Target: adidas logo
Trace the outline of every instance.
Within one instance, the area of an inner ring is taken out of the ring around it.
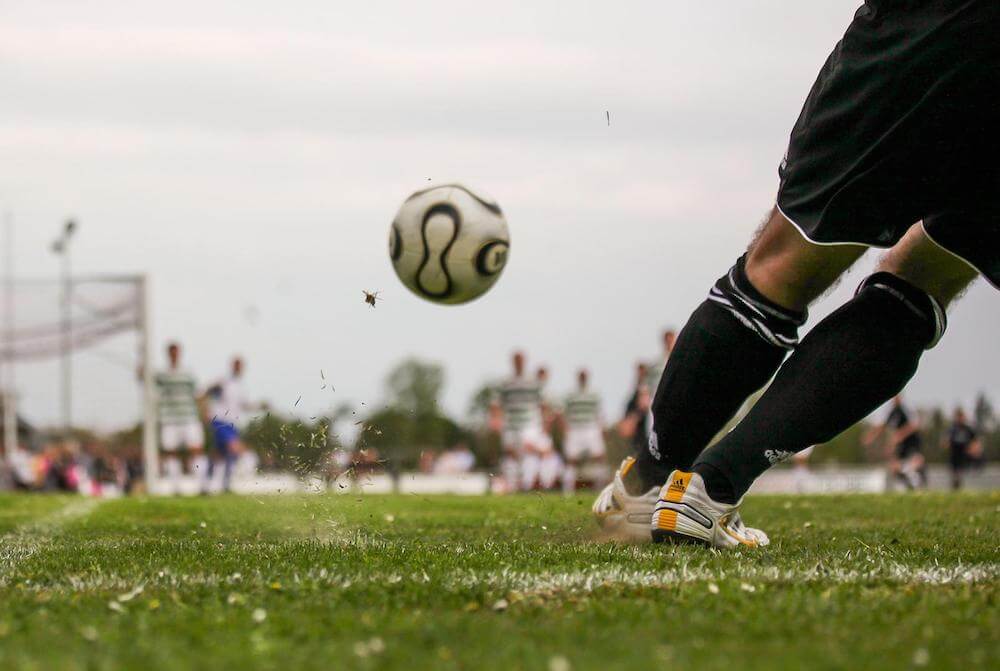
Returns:
[[[678,478],[673,481],[669,486],[668,491],[685,492],[685,484],[683,478]]]

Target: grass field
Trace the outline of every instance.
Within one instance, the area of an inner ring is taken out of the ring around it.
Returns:
[[[77,498],[0,496],[0,669],[347,668],[523,669],[669,668],[686,669],[995,668],[1000,658],[1000,555],[997,540],[1000,494],[821,497],[758,497],[747,504],[745,518],[772,533],[770,548],[724,555],[694,547],[634,546],[598,541],[588,514],[589,499],[534,496],[500,498],[329,496],[192,499],[131,499],[102,502]]]

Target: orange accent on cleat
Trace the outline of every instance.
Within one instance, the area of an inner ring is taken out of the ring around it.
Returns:
[[[663,500],[676,503],[680,502],[691,480],[693,474],[675,471],[672,475],[672,480],[668,486],[666,496]]]

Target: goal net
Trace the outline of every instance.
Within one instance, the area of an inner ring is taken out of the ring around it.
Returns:
[[[92,429],[96,408],[113,406],[118,415],[109,423],[121,429],[140,420],[143,426],[143,453],[146,473],[156,473],[152,384],[149,357],[148,307],[145,276],[136,275],[74,277],[70,280],[9,278],[0,284],[0,390],[2,394],[3,455],[17,446],[18,406],[24,409],[23,396],[30,395],[36,415],[42,408],[40,423],[70,428],[84,426]]]

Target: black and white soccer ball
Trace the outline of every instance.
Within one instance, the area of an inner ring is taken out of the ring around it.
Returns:
[[[399,278],[415,294],[430,301],[445,304],[459,304],[473,300],[492,288],[506,265],[510,241],[507,223],[500,208],[495,201],[460,184],[446,184],[418,191],[405,200],[392,223],[389,236],[390,259]]]

